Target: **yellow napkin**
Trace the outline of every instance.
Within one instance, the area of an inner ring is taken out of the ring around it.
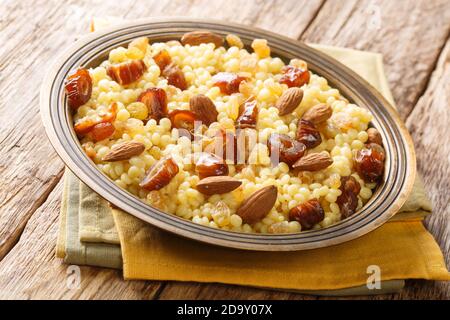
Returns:
[[[122,211],[113,209],[113,214],[119,234],[122,250],[124,278],[130,279],[172,280],[204,282],[214,282],[283,289],[306,290],[329,290],[346,288],[365,285],[369,277],[368,271],[374,266],[381,271],[381,280],[412,279],[450,280],[450,276],[445,266],[442,254],[433,238],[425,229],[420,221],[402,222],[391,222],[360,238],[340,245],[321,249],[297,252],[255,252],[230,249],[203,244],[175,236],[157,229]]]

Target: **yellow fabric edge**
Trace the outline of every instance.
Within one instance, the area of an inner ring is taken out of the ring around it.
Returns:
[[[155,229],[136,229],[140,223],[135,221],[124,212],[114,209],[113,214],[118,226],[122,247],[124,277],[129,280],[133,279],[170,280],[180,281],[211,282],[283,289],[302,290],[329,290],[342,289],[361,286],[365,283],[367,275],[354,271],[349,266],[345,266],[345,281],[337,280],[333,274],[320,274],[321,281],[303,279],[304,275],[295,270],[280,272],[276,266],[269,264],[263,267],[254,265],[250,272],[247,265],[238,264],[234,266],[225,266],[220,260],[217,265],[198,265],[194,258],[199,252],[194,253],[188,258],[187,263],[180,263],[176,255],[193,248],[197,248],[212,259],[223,259],[214,254],[215,250],[222,252],[229,256],[240,255],[245,259],[245,255],[254,254],[243,251],[234,253],[232,249],[220,249],[179,238]],[[397,231],[401,234],[413,237],[417,247],[421,249],[416,255],[417,268],[412,269],[410,265],[408,270],[389,270],[391,265],[387,265],[387,272],[382,272],[381,281],[409,279],[450,280],[450,275],[445,266],[442,254],[434,240],[419,221],[385,224],[372,233],[355,240],[339,245],[341,251],[350,248],[355,253],[361,248],[370,248],[377,244],[381,231],[384,236],[395,237]],[[159,247],[162,251],[171,246],[173,252],[159,252],[155,250],[151,252],[151,240],[173,242]],[[130,230],[138,231],[144,239],[128,234]],[[318,259],[322,255],[328,253],[323,248],[316,250]],[[262,257],[278,256],[271,253],[253,253]],[[416,249],[410,248],[408,252],[403,253],[413,254]],[[160,234],[153,239],[150,234],[154,232]],[[427,255],[426,264],[421,255]],[[178,246],[173,243],[181,240]],[[301,259],[296,258],[298,263],[302,263]],[[409,243],[411,238],[403,239]],[[314,261],[314,256],[307,259]],[[402,250],[407,248],[399,248],[398,253]],[[359,244],[354,248],[356,240]]]
[[[66,221],[68,194],[68,189],[69,185],[68,183],[68,179],[66,179],[66,175],[67,175],[69,170],[66,167],[63,177],[64,180],[63,185],[62,199],[60,211],[59,222],[59,229],[57,238],[56,253],[56,257],[63,259],[65,258],[65,253],[66,241],[65,243],[66,235]]]

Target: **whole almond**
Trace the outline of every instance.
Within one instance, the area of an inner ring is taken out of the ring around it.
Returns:
[[[276,201],[277,197],[277,189],[274,185],[270,185],[259,190],[255,192],[241,204],[236,213],[242,218],[244,223],[252,224],[257,222],[263,219],[270,211],[273,207]]]
[[[217,113],[216,107],[212,100],[206,96],[201,94],[197,94],[191,98],[189,102],[191,111],[195,113],[199,120],[201,120],[204,124],[208,126],[212,123],[217,121],[218,111]]]
[[[328,105],[324,103],[321,103],[316,105],[309,109],[305,112],[302,118],[306,120],[310,121],[314,124],[318,124],[324,122],[330,118],[332,114],[332,108]]]
[[[303,90],[299,88],[295,87],[291,88],[290,88],[284,92],[276,102],[276,106],[279,110],[279,115],[282,116],[286,115],[293,112],[300,104],[302,100],[303,96]]]
[[[382,139],[381,135],[377,129],[373,128],[369,128],[367,131],[368,137],[368,139],[366,143],[375,143],[381,146],[382,146]]]
[[[213,176],[202,179],[197,185],[197,190],[203,194],[207,195],[220,194],[227,193],[232,191],[239,187],[242,183],[242,182],[234,178],[227,176]]]
[[[295,163],[294,162],[293,168],[298,169],[302,171],[316,171],[324,169],[331,165],[333,161],[327,152],[322,152],[318,153],[312,153],[305,156],[301,158]]]
[[[139,142],[133,141],[128,141],[117,145],[113,147],[109,153],[104,156],[102,160],[111,162],[125,160],[129,159],[134,156],[141,154],[145,149],[145,145]]]
[[[203,43],[214,43],[216,47],[219,47],[223,45],[224,41],[222,37],[209,31],[192,31],[194,32],[189,32],[184,34],[181,39],[181,43],[184,45],[190,44],[188,45],[194,46],[199,45]]]

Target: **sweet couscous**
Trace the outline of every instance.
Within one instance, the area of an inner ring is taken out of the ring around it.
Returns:
[[[379,131],[369,127],[372,116],[367,110],[349,102],[322,77],[311,72],[302,58],[285,61],[273,56],[266,40],[256,38],[247,49],[238,36],[230,34],[225,38],[207,31],[195,31],[186,34],[179,40],[150,44],[147,38],[136,39],[126,47],[119,47],[111,51],[108,58],[95,68],[77,70],[65,81],[68,103],[74,114],[74,128],[86,153],[102,171],[118,185],[154,207],[199,224],[231,231],[265,233],[289,233],[327,227],[356,213],[371,196],[383,174],[385,155]]]

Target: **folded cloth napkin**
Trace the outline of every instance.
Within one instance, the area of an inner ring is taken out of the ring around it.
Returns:
[[[104,200],[78,181],[67,169],[57,250],[58,257],[62,257],[66,263],[97,265],[115,268],[122,266],[125,279],[169,280],[226,283],[287,290],[306,293],[334,295],[378,294],[398,291],[404,286],[404,279],[450,280],[450,275],[446,268],[442,254],[434,239],[425,229],[421,220],[432,209],[419,177],[416,181],[413,193],[397,215],[392,220],[376,230],[358,239],[334,247],[298,252],[252,252],[216,247],[185,239],[162,231],[118,209],[111,209]],[[363,76],[389,100],[393,102],[382,67],[382,58],[379,54],[346,49],[311,45],[336,58]],[[371,270],[369,266],[379,267],[382,282],[381,289],[371,291],[366,285]],[[75,209],[78,203],[78,213]]]

